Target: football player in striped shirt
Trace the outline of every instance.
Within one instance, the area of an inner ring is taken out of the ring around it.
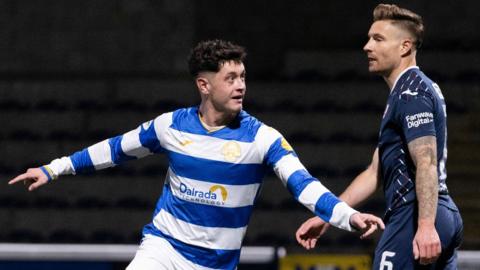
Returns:
[[[340,197],[349,204],[354,206],[367,199],[377,188],[382,180],[386,202],[385,230],[376,248],[373,269],[457,269],[456,252],[462,240],[463,224],[459,211],[449,194],[446,183],[447,135],[445,101],[438,85],[430,80],[416,65],[416,53],[422,42],[424,29],[421,17],[409,10],[393,5],[379,4],[373,12],[374,21],[368,33],[368,41],[364,48],[368,58],[370,72],[381,75],[389,86],[390,92],[380,128],[379,141],[370,166],[355,179]],[[328,225],[321,220],[314,217],[304,223],[297,232],[297,241],[309,250],[314,246],[317,238],[324,233]]]
[[[337,198],[306,170],[289,144],[278,131],[264,124],[244,111],[242,106],[246,91],[246,71],[243,63],[246,56],[244,48],[230,42],[220,40],[202,41],[193,49],[189,58],[189,68],[201,97],[200,105],[163,114],[122,135],[105,140],[66,157],[59,158],[39,168],[32,168],[10,181],[10,184],[23,181],[28,182],[28,189],[33,190],[63,175],[84,173],[118,165],[125,161],[159,153],[165,154],[169,161],[164,188],[153,215],[152,222],[144,227],[142,243],[128,269],[148,270],[169,269],[235,269],[239,261],[242,240],[265,174],[269,170],[273,170],[291,193],[293,197],[325,221],[337,227],[350,231],[360,229],[364,238],[383,226],[381,219],[372,215],[359,213]]]

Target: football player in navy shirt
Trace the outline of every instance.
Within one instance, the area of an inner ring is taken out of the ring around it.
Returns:
[[[373,269],[387,270],[398,269],[457,269],[456,252],[462,240],[463,224],[458,209],[449,195],[446,183],[447,135],[445,102],[439,86],[430,80],[416,65],[416,53],[422,42],[424,29],[422,19],[419,15],[395,5],[379,4],[373,12],[373,23],[368,33],[368,41],[364,47],[368,60],[369,72],[382,76],[388,85],[390,92],[380,128],[379,141],[370,165],[365,171],[358,175],[340,197],[353,207],[368,198],[382,183],[386,202],[386,209],[384,219],[386,227],[375,251]],[[306,221],[298,230],[296,236],[299,243],[307,249],[313,248],[317,240],[329,226],[317,216]]]

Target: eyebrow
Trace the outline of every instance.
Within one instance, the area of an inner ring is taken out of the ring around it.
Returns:
[[[226,77],[234,75],[232,76],[238,76],[237,72],[232,71],[230,72],[225,75]],[[246,73],[246,72],[244,69],[240,74],[240,76],[245,75]]]
[[[385,38],[385,36],[379,33],[374,33],[370,34],[370,33],[367,35],[369,38],[374,37],[378,37]]]

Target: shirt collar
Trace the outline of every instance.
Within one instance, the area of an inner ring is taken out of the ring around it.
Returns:
[[[408,71],[412,69],[419,69],[419,67],[415,65],[416,66],[411,66],[403,70],[397,77],[395,81],[390,90],[390,92],[392,92],[396,85],[399,79]]]

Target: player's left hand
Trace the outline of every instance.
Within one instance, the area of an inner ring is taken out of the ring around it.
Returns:
[[[441,253],[441,244],[439,236],[437,232],[433,223],[424,224],[419,220],[419,225],[417,231],[413,240],[413,252],[415,260],[419,260],[419,264],[425,265],[433,263],[437,260]]]
[[[353,227],[362,232],[362,233],[360,237],[361,239],[365,239],[366,238],[375,232],[379,227],[383,230],[385,226],[383,222],[380,218],[370,214],[360,213],[356,213],[350,216],[350,223]]]

